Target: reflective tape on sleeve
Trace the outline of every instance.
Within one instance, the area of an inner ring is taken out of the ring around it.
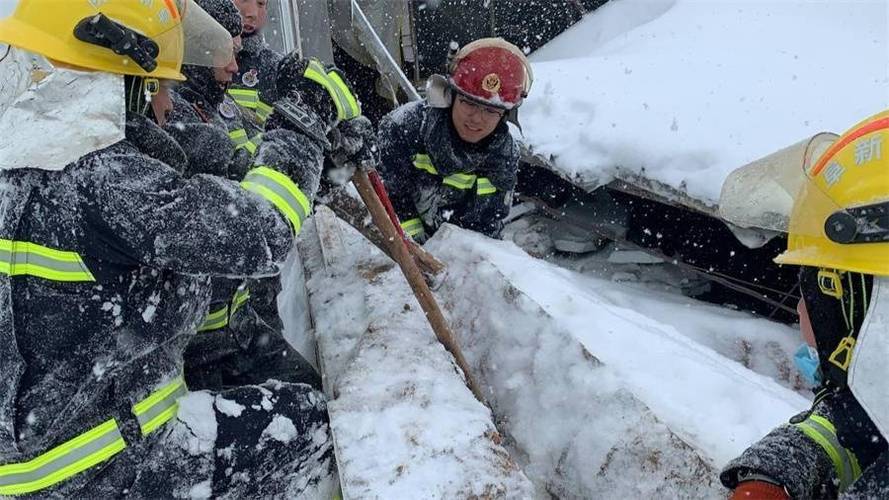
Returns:
[[[147,435],[161,426],[176,416],[178,409],[178,399],[188,393],[184,380],[180,376],[166,384],[135,405],[132,410],[138,421],[143,435]]]
[[[338,74],[334,71],[329,72],[315,59],[311,59],[303,75],[326,89],[337,110],[337,115],[339,120],[348,120],[361,115],[361,111],[355,98],[351,91]]]
[[[197,332],[202,332],[220,329],[228,325],[229,309],[228,303],[220,307],[213,310],[207,315],[203,323],[198,327]]]
[[[308,217],[311,207],[307,197],[300,190],[298,186],[285,175],[270,168],[264,166],[255,168],[249,172],[241,183],[241,186],[248,190],[256,193],[270,202],[289,220],[296,234],[300,231],[303,221]]]
[[[243,288],[236,291],[232,299],[231,312],[229,316],[232,317],[243,305],[250,297],[250,292],[248,288]]]
[[[96,280],[84,263],[80,255],[75,252],[59,250],[28,242],[0,239],[0,273],[12,276],[29,275],[54,281],[71,282],[91,282]]]
[[[114,420],[110,419],[89,431],[74,438],[27,462],[0,466],[0,495],[19,495],[35,492],[52,486],[112,457],[124,449],[126,445]]]
[[[115,419],[110,419],[26,462],[4,464],[0,466],[0,495],[20,495],[32,493],[48,488],[111,458],[126,448],[126,444]],[[143,435],[147,435],[175,417],[178,410],[178,399],[188,393],[181,375],[172,381],[166,384],[132,407],[132,411],[139,423]]]
[[[228,135],[232,143],[236,148],[240,147],[249,142],[246,130],[242,128],[229,131]]]
[[[845,490],[862,474],[856,456],[840,444],[836,434],[835,428],[831,422],[825,418],[818,415],[812,414],[805,420],[794,425],[808,437],[820,446],[831,459],[839,482],[840,491]]]
[[[412,237],[416,237],[425,233],[424,227],[421,218],[414,218],[401,222],[401,226],[405,233]]]
[[[477,195],[488,195],[496,193],[497,189],[491,182],[488,178],[482,177],[478,177],[477,182]]]

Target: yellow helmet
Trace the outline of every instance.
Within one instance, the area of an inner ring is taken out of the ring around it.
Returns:
[[[839,138],[820,159],[805,168],[806,178],[797,192],[790,220],[787,250],[776,258],[774,262],[850,271],[875,275],[889,275],[889,149],[889,109],[857,124]]]
[[[177,80],[186,80],[180,70],[183,63],[213,66],[214,58],[231,59],[231,36],[197,5],[191,0],[19,0],[15,10],[4,18],[0,12],[0,43],[6,43],[72,66],[111,73]]]

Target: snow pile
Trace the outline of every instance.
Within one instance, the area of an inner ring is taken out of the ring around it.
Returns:
[[[205,391],[190,392],[178,400],[178,410],[177,419],[186,425],[182,427],[174,427],[178,431],[182,429],[180,438],[182,447],[187,450],[189,454],[193,456],[210,453],[214,448],[217,437],[217,430],[218,426],[214,409],[214,396]]]
[[[565,175],[591,188],[618,177],[631,179],[637,175],[664,184],[712,206],[716,204],[723,181],[730,171],[823,130],[839,132],[889,105],[889,65],[885,64],[889,47],[889,22],[884,1],[833,2],[794,0],[771,1],[745,0],[721,1],[683,0],[613,0],[531,55],[536,82],[522,110],[525,139],[535,153],[554,157],[555,167]]]
[[[531,485],[501,445],[489,411],[471,395],[455,367],[450,356],[437,341],[398,269],[351,228],[339,223],[328,210],[320,207],[313,224],[305,226],[300,250],[311,275],[307,284],[318,338],[318,348],[325,386],[331,399],[328,405],[344,496],[350,498],[528,498],[531,494]],[[311,243],[318,240],[314,225],[322,226],[321,238],[327,253],[322,255]]]
[[[726,308],[715,308],[699,301],[690,299],[683,294],[707,286],[707,282],[697,274],[677,267],[668,262],[654,264],[658,259],[637,251],[622,249],[618,243],[610,243],[600,251],[578,256],[568,256],[555,251],[550,234],[551,219],[536,215],[529,215],[511,223],[504,228],[504,240],[515,242],[527,253],[582,275],[595,278],[597,283],[608,282],[622,283],[613,290],[600,286],[598,290],[615,302],[620,302],[626,290],[635,290],[633,299],[638,308],[659,321],[672,326],[681,334],[744,366],[808,397],[812,392],[793,364],[793,357],[802,340],[798,329],[771,322],[763,329],[763,322],[746,313],[733,312]],[[734,319],[730,327],[713,321],[710,314],[699,315],[700,309],[716,311]]]
[[[751,322],[765,335],[786,336],[788,328],[723,309],[656,295],[644,289],[580,275],[534,259],[510,243],[498,242],[449,226],[427,243],[427,248],[448,264],[448,277],[437,292],[445,301],[467,357],[490,392],[498,416],[508,419],[504,426],[525,458],[524,470],[537,484],[560,496],[579,497],[627,496],[707,497],[719,490],[714,471],[768,431],[809,404],[805,398],[689,339],[705,332],[716,336]],[[481,309],[478,297],[486,297]]]

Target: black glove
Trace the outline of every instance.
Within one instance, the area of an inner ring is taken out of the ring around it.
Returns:
[[[308,59],[303,59],[295,50],[283,58],[278,65],[276,82],[278,95],[285,99],[291,99],[303,108],[312,110],[319,119],[326,132],[336,124],[337,114],[335,106],[326,90],[320,85],[304,76],[309,63]]]
[[[331,146],[327,138],[328,128],[313,110],[303,104],[302,96],[298,93],[291,93],[277,101],[274,106],[275,112],[266,120],[265,130],[285,129],[300,133],[317,143],[323,150],[329,150]]]
[[[198,174],[208,174],[223,177],[230,177],[229,165],[232,160],[232,150],[231,141],[226,133],[218,127],[204,123],[168,122],[164,128],[177,142],[186,154],[188,162],[183,175],[189,177]]]
[[[372,124],[366,117],[360,116],[350,120],[342,122],[330,134],[333,152],[329,155],[334,167],[325,171],[325,178],[330,182],[336,185],[340,185],[348,182],[357,167],[364,165],[375,166],[380,162],[380,154],[377,145],[377,138]]]

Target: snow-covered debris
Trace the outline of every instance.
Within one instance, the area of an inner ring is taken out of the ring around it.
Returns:
[[[297,436],[297,430],[292,421],[288,418],[281,415],[275,415],[262,434],[262,439],[269,438],[284,443],[288,443]]]
[[[716,205],[722,183],[730,171],[821,131],[840,131],[889,105],[889,65],[885,63],[889,47],[889,12],[884,1],[864,0],[855,2],[730,0],[722,1],[682,0],[613,0],[531,55],[536,82],[521,111],[525,137],[534,152],[553,157],[557,170],[591,188],[616,178],[649,178],[711,206]]]
[[[213,406],[214,398],[211,394],[205,391],[189,392],[178,400],[178,410],[177,419],[186,425],[173,428],[180,433],[181,446],[192,455],[206,454],[213,450],[217,436],[217,422]]]
[[[788,328],[741,313],[655,293],[642,288],[581,275],[532,258],[510,243],[498,242],[450,226],[427,243],[427,248],[448,264],[448,276],[442,292],[452,303],[453,320],[465,328],[458,328],[466,354],[482,373],[497,374],[523,368],[530,383],[541,377],[536,391],[520,395],[509,393],[510,386],[495,387],[510,404],[504,411],[514,419],[539,419],[544,408],[521,409],[549,387],[561,387],[552,397],[561,398],[562,404],[577,404],[572,398],[594,400],[608,389],[608,380],[615,384],[611,391],[625,390],[651,410],[656,418],[697,451],[706,462],[719,467],[772,428],[809,405],[809,400],[692,339],[738,329],[779,338],[790,333]],[[588,352],[605,366],[589,381],[591,370],[569,364],[564,357],[545,351],[546,344],[568,333]],[[524,353],[507,343],[490,344],[500,332],[509,332],[513,343],[531,342]],[[485,297],[486,316],[472,311],[479,306],[468,303],[476,297]],[[576,409],[577,419],[573,425],[583,429],[592,418]],[[490,289],[490,283],[503,282],[504,276],[512,288]],[[529,311],[538,307],[548,319],[536,319]],[[532,448],[548,449],[547,442],[533,442]],[[572,378],[570,384],[564,381],[566,370]],[[591,443],[608,437],[596,435]],[[515,365],[517,359],[524,359],[524,365]]]
[[[339,223],[327,209],[320,207],[312,223],[305,227],[300,249],[310,275],[308,286],[326,392],[331,398],[328,405],[344,498],[529,498],[533,492],[531,484],[502,446],[489,410],[473,397],[456,368],[451,357],[437,341],[398,269],[351,228]],[[337,238],[323,237],[329,247],[327,256],[320,253],[315,224],[336,226]]]

